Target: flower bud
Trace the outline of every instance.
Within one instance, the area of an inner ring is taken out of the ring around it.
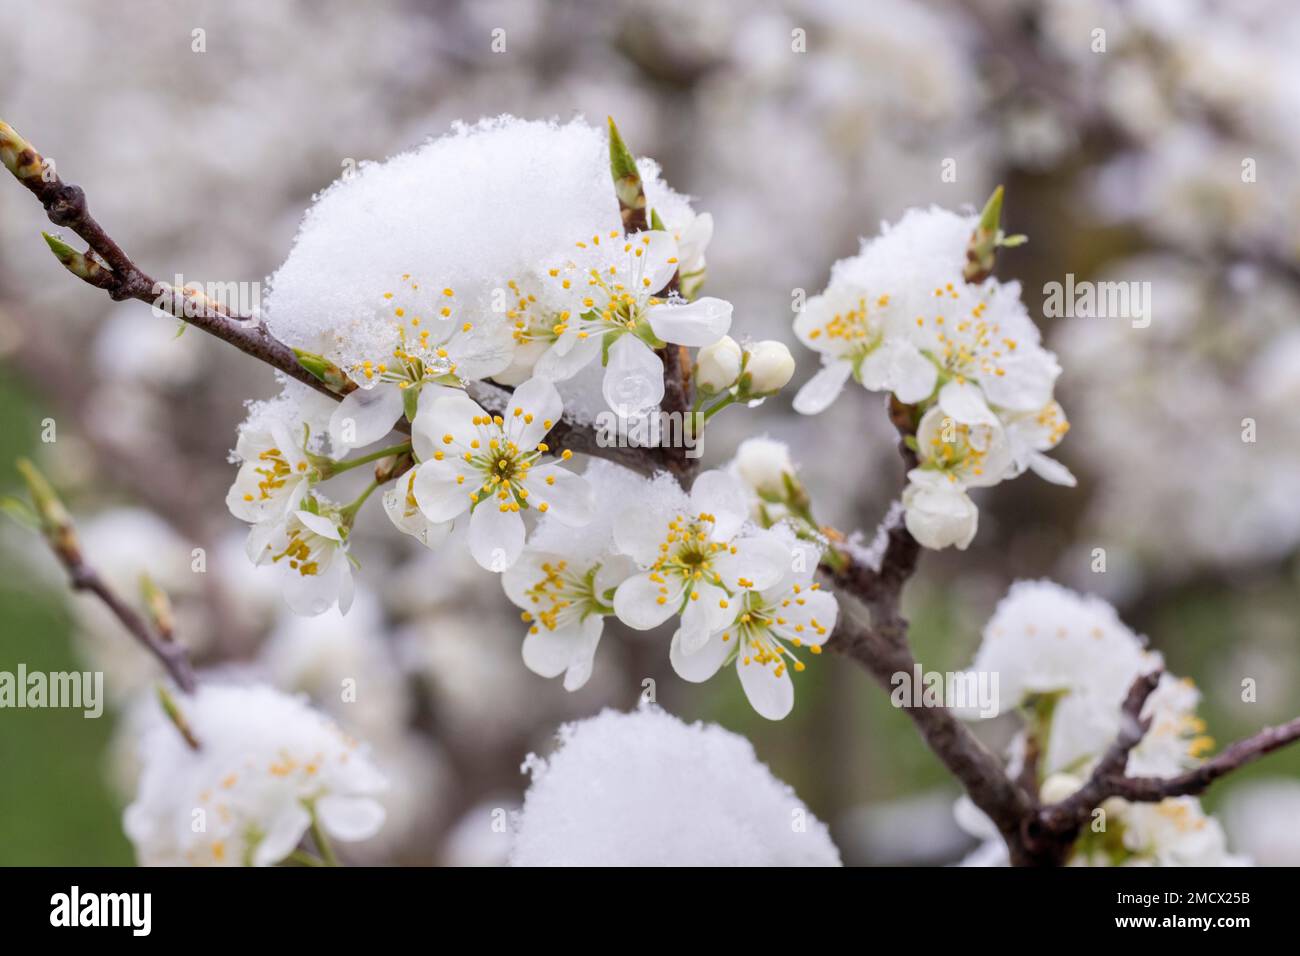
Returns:
[[[696,373],[696,385],[702,393],[710,394],[721,392],[733,385],[740,375],[742,360],[742,350],[736,341],[729,336],[724,336],[716,342],[699,350]]]
[[[81,554],[78,539],[69,514],[52,486],[40,471],[27,459],[18,459],[17,466],[27,485],[34,512],[42,532],[59,558],[67,564],[80,564]]]
[[[165,640],[174,640],[175,618],[170,600],[165,591],[146,573],[141,575],[141,595],[148,618],[160,636]]]
[[[1069,797],[1083,785],[1083,781],[1074,775],[1063,773],[1055,773],[1048,776],[1040,788],[1040,799],[1042,803],[1047,804],[1057,803]]]
[[[933,473],[914,470],[910,476],[911,480],[902,497],[903,504],[906,509],[905,520],[907,529],[922,546],[937,550],[954,545],[960,550],[965,550],[976,533],[978,521],[978,510],[962,488],[949,482],[946,477]]]
[[[749,391],[756,395],[765,395],[777,392],[789,382],[795,370],[795,362],[788,348],[784,343],[773,340],[767,340],[758,343],[749,349],[746,370],[750,379]]]
[[[737,449],[735,460],[736,470],[742,480],[764,499],[781,500],[786,494],[785,475],[794,475],[794,466],[790,458],[788,448],[784,443],[764,437],[747,439]]]

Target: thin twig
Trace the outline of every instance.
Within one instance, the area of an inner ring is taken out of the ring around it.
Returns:
[[[157,635],[143,617],[117,595],[89,565],[77,554],[69,554],[63,549],[53,549],[67,572],[73,590],[93,594],[106,606],[128,632],[162,664],[179,688],[191,694],[196,686],[195,677],[184,647],[175,641],[164,639]]]

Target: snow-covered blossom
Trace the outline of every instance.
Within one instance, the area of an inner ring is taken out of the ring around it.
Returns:
[[[1132,803],[1113,797],[1101,806],[1106,827],[1098,832],[1086,827],[1069,860],[1070,865],[1091,866],[1225,867],[1251,865],[1251,860],[1230,853],[1224,831],[1218,820],[1206,814],[1199,800],[1194,797],[1175,797],[1152,803]]]
[[[346,370],[359,387],[341,401],[330,421],[331,446],[336,454],[382,439],[408,408],[413,408],[420,389],[426,384],[461,385],[468,381],[484,379],[504,370],[510,364],[513,345],[510,330],[502,316],[476,314],[477,322],[461,318],[453,287],[433,288],[404,273],[394,290],[383,293],[384,311],[391,315],[386,339],[381,320],[370,320],[377,327],[366,331],[377,338],[375,358],[366,358]]]
[[[963,276],[968,249],[979,219],[933,208],[911,210],[853,257],[836,263],[827,290],[809,300],[794,322],[801,342],[822,355],[823,368],[796,395],[795,410],[811,415],[829,406],[851,376],[869,390],[886,391],[923,413],[915,440],[921,470],[913,470],[904,500],[909,529],[927,548],[966,547],[976,531],[978,513],[965,490],[994,484],[1031,468],[1047,480],[1072,485],[1070,472],[1044,454],[1060,441],[1069,425],[1052,394],[1060,369],[1054,355],[1041,346],[1039,334],[1021,302],[1019,285],[990,278],[969,284]],[[948,475],[953,486],[946,490],[923,473],[930,470]]]
[[[201,748],[195,751],[160,713],[141,741],[142,772],[135,800],[125,811],[124,826],[142,865],[274,865],[292,853],[315,820],[328,836],[341,841],[359,841],[373,836],[383,824],[384,811],[375,798],[387,785],[371,762],[365,747],[342,732],[333,722],[298,699],[265,686],[205,685],[179,705]]]
[[[649,366],[650,346],[670,342],[704,345],[726,332],[731,306],[714,298],[690,302],[704,276],[704,250],[712,234],[712,221],[664,183],[652,159],[637,160],[650,211],[664,228],[625,239],[610,173],[607,137],[580,119],[564,125],[505,117],[454,127],[449,134],[380,163],[368,163],[321,194],[307,214],[288,260],[273,277],[265,309],[274,334],[295,347],[321,354],[363,386],[335,416],[340,448],[375,439],[403,410],[399,391],[429,381],[495,379],[510,386],[526,381],[545,353],[548,377],[563,381],[608,345],[611,395],[622,373]],[[568,354],[588,328],[594,341]],[[640,336],[614,348],[627,330]],[[635,382],[624,395],[642,401]]]
[[[772,537],[746,532],[746,498],[742,484],[729,473],[717,470],[702,473],[694,480],[689,497],[679,490],[651,500],[625,502],[625,510],[613,530],[617,548],[645,569],[624,581],[614,594],[614,610],[621,621],[636,629],[651,629],[680,613],[679,639],[688,653],[702,647],[711,635],[734,621],[740,606],[732,597],[743,589],[765,589],[777,584],[790,562],[789,549]]]
[[[578,253],[548,270],[549,279],[568,296],[569,304],[558,316],[554,343],[538,361],[535,374],[555,380],[569,379],[599,355],[606,366],[602,391],[610,408],[626,416],[656,406],[663,397],[663,362],[653,351],[669,343],[688,346],[709,346],[727,333],[731,322],[731,304],[709,296],[689,302],[667,290],[680,265],[678,243],[669,233],[655,229],[625,237],[616,230],[577,243]]]
[[[715,342],[700,349],[698,354],[694,379],[696,387],[703,393],[715,393],[725,390],[735,383],[740,376],[743,356],[743,352],[739,344],[730,336],[724,335]]]
[[[568,524],[581,526],[590,520],[592,511],[591,489],[583,478],[557,465],[538,463],[551,450],[543,440],[560,418],[564,408],[556,388],[547,380],[534,377],[515,391],[504,415],[490,415],[460,390],[424,388],[412,429],[413,448],[420,463],[408,487],[424,517],[434,524],[448,523],[469,510],[469,547],[478,564],[491,571],[504,571],[518,560],[527,534],[521,511],[534,510]],[[572,456],[567,449],[559,457],[566,460]]]
[[[824,824],[816,819],[788,786],[777,780],[757,759],[749,741],[716,725],[686,724],[653,706],[629,714],[606,710],[594,718],[560,727],[558,749],[546,759],[531,755],[524,767],[533,774],[516,827],[511,857],[513,866],[838,866],[841,860]]]
[[[679,632],[674,636],[669,655],[676,673],[692,683],[706,680],[733,660],[746,696],[756,711],[767,719],[780,720],[793,709],[794,689],[789,670],[802,671],[806,667],[795,653],[803,647],[816,656],[836,624],[838,608],[835,598],[813,581],[819,558],[818,548],[806,542],[796,540],[790,531],[784,528],[760,532],[786,550],[788,561],[783,577],[768,587],[741,586],[731,600],[735,615],[694,648]]]
[[[1097,710],[1113,711],[1111,739],[1117,726],[1119,705],[1135,678],[1159,661],[1143,650],[1143,642],[1119,618],[1113,607],[1098,597],[1081,595],[1046,580],[1016,582],[999,604],[985,628],[971,671],[999,674],[1000,713],[1016,709],[1031,695],[1064,694],[1084,696]]]
[[[999,674],[999,710],[1005,712],[1036,701],[1027,729],[1012,743],[1011,773],[1023,764],[1027,735],[1034,735],[1040,750],[1040,801],[1055,804],[1073,794],[1113,743],[1120,728],[1122,704],[1134,679],[1160,664],[1160,656],[1143,650],[1142,642],[1103,600],[1078,595],[1045,581],[1015,583],[988,624],[972,670]],[[1205,813],[1196,798],[1180,796],[1155,803],[1133,803],[1114,797],[1103,803],[1104,827],[1085,827],[1068,861],[1073,865],[1225,866],[1247,862],[1228,853],[1222,827]],[[1198,764],[1213,746],[1195,712],[1200,695],[1190,681],[1164,673],[1144,704],[1141,717],[1150,727],[1128,757],[1126,773],[1137,776],[1173,776]],[[1006,854],[991,823],[963,797],[956,809],[958,821],[969,832],[989,842],[966,862],[973,864],[1006,864]]]

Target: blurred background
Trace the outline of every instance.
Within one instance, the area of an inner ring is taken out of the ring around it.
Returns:
[[[1300,7],[1292,2],[787,0],[372,2],[143,0],[114,6],[88,0],[0,1],[0,114],[86,191],[97,218],[147,272],[199,281],[258,281],[283,261],[310,198],[359,160],[380,159],[479,116],[616,118],[631,149],[661,162],[667,181],[715,217],[707,290],[736,304],[734,335],[793,339],[791,301],[825,286],[831,264],[911,205],[979,206],[997,182],[1008,188],[1003,223],[1030,243],[1000,255],[998,276],[1023,282],[1025,300],[1065,370],[1056,392],[1073,425],[1058,453],[1081,480],[1072,491],[1027,476],[980,495],[981,531],[968,553],[928,553],[906,596],[918,657],[931,670],[965,666],[996,602],[1014,578],[1044,576],[1105,597],[1205,694],[1201,712],[1220,743],[1294,715],[1300,703],[1300,178]],[[885,695],[847,661],[825,656],[799,676],[795,713],[776,725],[754,715],[730,674],[693,686],[671,675],[666,635],[607,628],[592,681],[575,695],[526,671],[518,655],[523,630],[496,582],[454,544],[434,555],[392,532],[377,510],[357,527],[362,591],[350,616],[297,620],[241,553],[243,527],[223,507],[244,402],[275,393],[270,370],[135,303],[118,304],[65,274],[38,235],[49,224],[25,189],[0,183],[0,471],[0,490],[16,490],[15,457],[33,456],[73,505],[89,559],[131,595],[145,569],[174,595],[182,636],[200,665],[306,692],[371,745],[395,782],[383,835],[344,854],[356,862],[496,864],[507,840],[489,826],[492,808],[516,806],[526,782],[518,765],[566,720],[636,703],[649,679],[667,710],[738,730],[830,827],[848,864],[944,863],[959,859],[972,842],[951,821],[956,787]],[[98,721],[64,709],[0,713],[0,864],[119,864],[133,861],[119,818],[133,791],[135,703],[158,675],[152,662],[91,601],[71,598],[37,539],[10,523],[0,535],[0,669],[103,669],[110,707]],[[795,417],[788,398],[816,367],[815,355],[795,346],[801,367],[788,395],[717,419],[704,465],[719,464],[749,434],[789,441],[822,520],[870,537],[903,478],[880,398],[853,388],[822,417]],[[1223,812],[1232,848],[1268,863],[1300,863],[1300,748],[1290,748],[1211,790],[1206,804]],[[1119,318],[1041,318],[1045,284],[1067,278],[1149,282],[1150,306],[1139,323]],[[342,678],[358,680],[359,704],[336,703]],[[1242,702],[1242,680],[1256,682],[1256,700]]]

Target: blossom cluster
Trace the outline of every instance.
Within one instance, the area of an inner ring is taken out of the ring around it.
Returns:
[[[1023,770],[1032,739],[1037,758],[1036,780],[1043,803],[1058,802],[1079,789],[1120,731],[1123,702],[1134,680],[1163,666],[1162,658],[1124,624],[1110,605],[1096,597],[1080,595],[1046,580],[1016,582],[988,623],[970,671],[998,675],[998,713],[1019,713],[1025,724],[1010,746],[1010,773]],[[1246,861],[1229,853],[1220,823],[1205,813],[1196,797],[1175,797],[1155,803],[1131,803],[1120,798],[1108,799],[1076,845],[1070,862],[1074,865],[1235,865]],[[1134,776],[1169,777],[1195,767],[1215,746],[1196,710],[1201,696],[1191,681],[1162,672],[1140,715],[1151,726],[1127,759],[1126,772]],[[1005,848],[991,823],[964,798],[958,806],[958,821],[975,835],[990,841],[972,862],[1004,862]]]
[[[497,573],[528,626],[522,652],[527,667],[577,690],[587,681],[606,616],[643,630],[681,617],[668,655],[686,680],[702,681],[734,661],[748,697],[763,716],[781,719],[794,705],[790,672],[805,668],[799,652],[817,653],[836,622],[836,601],[813,580],[821,552],[811,536],[750,519],[750,491],[726,469],[699,474],[688,494],[667,476],[648,481],[605,462],[573,471],[571,450],[553,447],[551,434],[563,417],[579,422],[597,406],[630,420],[654,411],[665,394],[662,350],[671,346],[700,348],[695,374],[699,423],[730,403],[759,401],[779,390],[795,371],[790,351],[778,342],[739,343],[730,336],[731,306],[699,294],[713,222],[660,182],[653,162],[639,167],[651,228],[624,234],[616,192],[610,184],[610,142],[580,121],[563,126],[504,119],[464,128],[334,186],[309,211],[293,253],[274,278],[267,320],[297,350],[305,367],[347,395],[335,408],[322,410],[316,396],[293,382],[278,399],[254,405],[234,451],[240,469],[226,501],[232,514],[250,524],[246,551],[253,562],[281,568],[288,605],[303,615],[349,609],[353,594],[351,533],[362,504],[380,486],[384,510],[398,530],[436,549],[462,524],[470,552],[480,567]],[[320,486],[374,460],[377,479],[348,504],[336,503]],[[357,456],[404,423],[410,439]],[[415,275],[418,262],[437,263],[435,275]]]
[[[1060,369],[1054,355],[1042,346],[1038,331],[1021,301],[1019,284],[988,278],[973,283],[963,276],[981,219],[933,208],[911,210],[874,240],[865,242],[859,255],[835,263],[828,288],[805,304],[793,323],[797,337],[821,356],[822,369],[801,388],[795,400],[796,411],[812,415],[829,407],[851,377],[868,390],[886,392],[911,410],[916,432],[907,439],[917,459],[903,497],[908,530],[927,548],[966,547],[977,532],[978,510],[967,494],[970,489],[992,486],[1030,469],[1053,483],[1074,484],[1069,470],[1045,454],[1061,441],[1069,425],[1052,392]]]

